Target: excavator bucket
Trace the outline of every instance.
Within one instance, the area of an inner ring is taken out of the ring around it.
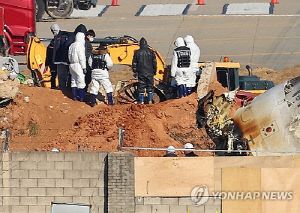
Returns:
[[[49,68],[45,67],[46,53],[46,48],[38,37],[31,37],[29,43],[27,53],[27,65],[29,70],[30,68],[32,75],[33,79],[36,86],[49,87],[51,87],[50,80],[51,74]]]

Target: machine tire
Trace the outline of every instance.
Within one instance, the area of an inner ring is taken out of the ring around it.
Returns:
[[[135,83],[129,84],[125,86],[117,92],[116,97],[116,103],[119,104],[125,104],[134,103],[138,101],[139,95],[137,90],[138,86],[138,82],[133,82]],[[166,98],[162,91],[158,89],[158,88],[154,86],[153,97],[153,101],[154,105],[156,103],[162,102],[166,100]],[[145,102],[147,105],[148,101],[147,97],[145,97],[145,98]]]
[[[46,6],[46,10],[47,14],[53,18],[58,19],[64,19],[70,17],[71,13],[72,14],[74,7],[73,0],[65,0],[66,4],[64,8],[60,10],[58,10],[58,5],[51,5],[50,1],[47,1]],[[58,1],[61,2],[61,1],[62,0]]]
[[[35,0],[36,8],[36,21],[38,22],[42,20],[42,16],[44,15],[46,7],[45,0]]]
[[[82,3],[78,5],[79,9],[82,10],[89,10],[92,6],[90,2],[89,2],[85,4]]]

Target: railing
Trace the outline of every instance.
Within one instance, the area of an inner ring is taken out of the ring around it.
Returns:
[[[279,151],[261,150],[230,150],[232,151],[226,150],[204,150],[190,149],[186,149],[182,148],[184,149],[175,149],[175,151],[190,151],[192,150],[194,152],[218,152],[231,153],[229,152],[238,153],[255,153],[257,157],[258,155],[258,153],[273,153],[292,154],[300,154],[300,150],[298,151],[295,150],[291,151]],[[121,129],[123,128],[119,128],[119,149],[120,151],[125,150],[143,150],[162,151],[166,151],[169,149],[165,148],[158,148],[140,147],[124,147],[123,145],[123,141],[125,132],[126,131]]]
[[[8,151],[9,149],[9,128],[6,128],[5,134],[5,138],[1,145],[1,152]]]

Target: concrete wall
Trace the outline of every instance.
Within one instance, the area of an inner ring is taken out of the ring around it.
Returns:
[[[185,213],[189,211],[191,213],[212,213],[221,212],[221,200],[219,199],[214,200],[213,198],[209,198],[209,200],[204,204],[206,205],[196,206],[194,205],[190,197],[136,197],[136,207],[135,212],[138,213]]]
[[[83,203],[92,205],[92,213],[99,213],[108,211],[117,213],[122,212],[134,213],[134,168],[133,163],[134,159],[132,153],[123,153],[79,152],[53,153],[55,152],[9,152],[0,154],[0,213],[51,213],[51,202]],[[125,206],[130,206],[125,212]]]
[[[225,157],[215,158],[211,157],[203,158],[134,158],[133,154],[128,152],[109,153],[89,152],[8,152],[0,154],[0,213],[51,213],[51,202],[81,203],[92,205],[92,213],[175,213],[179,212],[202,213],[231,212],[250,212],[254,209],[258,212],[274,212],[273,206],[276,205],[277,212],[299,212],[300,201],[300,158],[295,156],[281,157]],[[295,195],[292,201],[286,200],[278,202],[258,199],[246,201],[242,200],[214,200],[211,193],[225,191],[273,191],[293,191]],[[194,194],[200,199],[207,195],[204,205],[196,206],[190,196],[195,187],[204,185],[210,190],[205,195],[198,187]],[[192,164],[196,166],[194,172],[190,171]],[[213,174],[206,177],[201,173]],[[192,180],[188,178],[192,173],[194,175]],[[293,210],[285,210],[288,205]],[[281,182],[282,178],[287,182]],[[209,171],[204,167],[209,167]]]
[[[126,152],[122,153],[121,151],[117,153],[110,153],[108,156],[108,212],[121,213],[134,213],[134,207],[135,209],[134,201],[135,191],[134,184],[134,160],[133,153]]]

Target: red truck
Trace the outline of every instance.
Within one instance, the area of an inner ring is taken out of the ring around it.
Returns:
[[[28,44],[30,36],[35,35],[36,33],[35,8],[35,0],[7,0],[3,1],[0,1],[0,48],[1,52],[5,52],[14,55],[26,55],[27,51]]]

